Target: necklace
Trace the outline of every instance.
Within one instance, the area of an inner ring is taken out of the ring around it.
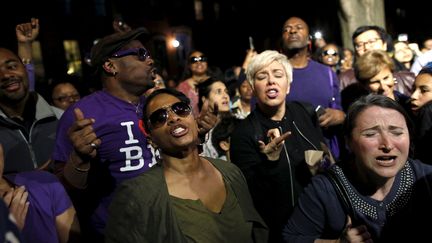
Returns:
[[[142,110],[141,112],[142,108],[141,110],[141,102],[137,103],[139,104],[133,105],[135,106],[135,110],[136,114],[139,114],[137,115],[141,114]]]
[[[135,112],[138,116],[139,115],[142,113],[141,108],[141,104],[142,106],[141,102],[139,102],[136,104],[133,102],[129,101],[130,104],[135,107]]]

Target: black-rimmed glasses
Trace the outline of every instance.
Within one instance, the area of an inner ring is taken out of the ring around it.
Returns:
[[[380,38],[372,38],[364,42],[359,42],[355,43],[355,46],[354,46],[356,50],[363,50],[365,47],[365,45],[373,45],[379,41],[379,40],[383,40]]]

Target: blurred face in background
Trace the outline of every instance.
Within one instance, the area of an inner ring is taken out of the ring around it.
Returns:
[[[242,100],[249,101],[252,99],[253,93],[252,88],[250,84],[246,79],[240,86],[239,89],[239,93]]]
[[[389,67],[383,67],[380,72],[369,80],[368,87],[372,93],[384,95],[394,100],[395,99],[394,94],[394,89],[395,81],[393,77],[393,75]]]
[[[327,44],[329,45],[324,46],[322,50],[321,57],[323,64],[327,65],[332,67],[337,65],[340,59],[339,52],[338,54],[338,49],[335,45],[331,44]]]
[[[355,49],[357,56],[361,56],[366,52],[370,50],[381,50],[386,51],[387,49],[387,45],[385,41],[386,40],[382,40],[378,32],[374,30],[369,30],[364,32],[357,36],[354,40]]]
[[[394,44],[394,56],[396,60],[402,63],[410,62],[413,60],[414,54],[412,50],[411,50],[406,42],[398,42]]]
[[[207,71],[208,67],[207,58],[202,52],[196,51],[192,53],[191,54],[189,57],[190,68],[193,75],[205,75]]]
[[[212,82],[210,89],[210,91],[208,97],[203,97],[203,103],[207,98],[210,105],[211,104],[214,109],[214,104],[218,104],[218,111],[221,112],[229,112],[230,110],[230,99],[228,90],[225,84],[221,81],[217,81],[213,83]]]
[[[71,105],[75,103],[80,99],[80,95],[79,93],[74,86],[70,83],[60,83],[54,87],[52,94],[53,105],[63,110],[65,110]]]
[[[426,73],[422,73],[417,76],[415,80],[414,87],[414,91],[411,96],[411,108],[414,113],[417,113],[421,107],[425,105],[427,103],[432,101],[432,74]]]
[[[423,47],[422,52],[426,52],[427,51],[432,50],[432,39],[429,39],[425,40],[423,44],[424,48]]]

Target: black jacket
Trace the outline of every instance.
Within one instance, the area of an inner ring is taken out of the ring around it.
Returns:
[[[269,227],[270,231],[270,242],[278,241],[281,234],[282,227],[286,222],[300,193],[310,180],[312,176],[304,159],[304,150],[321,150],[320,144],[324,139],[315,114],[308,111],[305,107],[311,106],[305,103],[295,102],[287,102],[286,106],[287,108],[283,120],[278,122],[265,117],[258,107],[244,120],[238,124],[231,137],[231,150],[230,148],[231,161],[237,165],[241,169],[245,176],[255,205],[260,214]],[[266,144],[266,134],[269,129],[280,127],[282,133],[290,130],[291,134],[285,141],[286,152],[283,148],[279,161],[271,161],[267,160],[266,156],[259,151],[258,140],[263,140]]]

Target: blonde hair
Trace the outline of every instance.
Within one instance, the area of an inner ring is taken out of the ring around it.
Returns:
[[[385,68],[389,68],[392,73],[394,70],[394,65],[392,61],[387,52],[380,50],[372,50],[367,52],[363,55],[358,58],[356,62],[354,67],[355,73],[356,78],[360,83],[365,84],[369,83],[370,79],[377,75],[381,71]]]
[[[247,79],[253,87],[255,80],[255,76],[257,72],[261,70],[275,61],[282,65],[286,75],[289,83],[293,82],[292,81],[292,75],[293,69],[288,59],[285,55],[273,50],[269,50],[262,52],[254,57],[250,62],[246,70]]]

